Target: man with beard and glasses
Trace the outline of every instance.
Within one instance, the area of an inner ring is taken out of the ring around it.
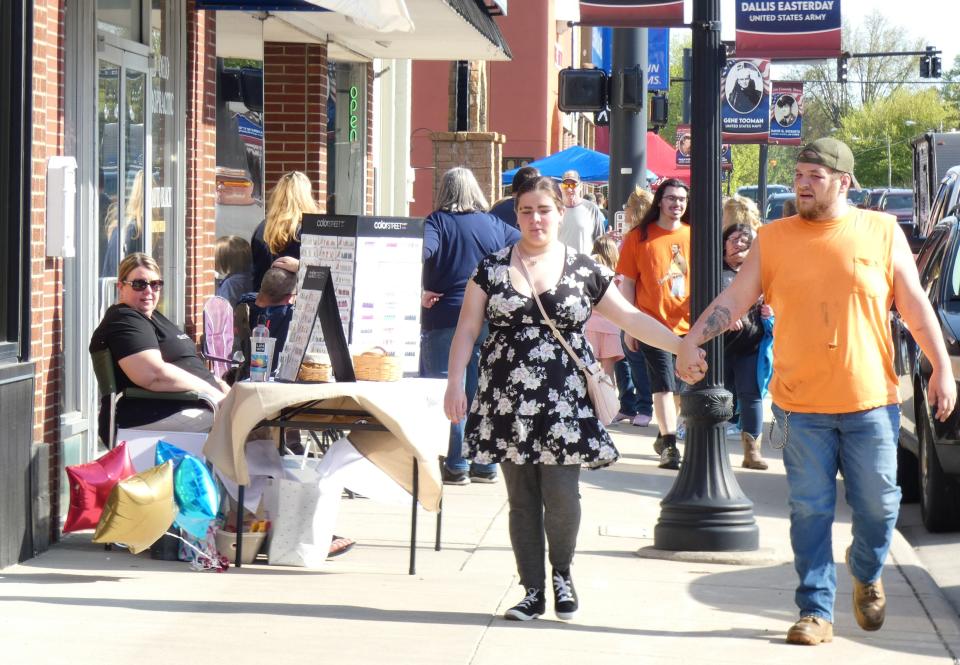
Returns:
[[[689,288],[690,278],[688,260],[690,253],[690,234],[687,184],[677,179],[667,179],[660,184],[648,209],[636,227],[625,236],[616,270],[623,278],[619,287],[623,295],[639,309],[659,321],[681,337],[688,332],[690,321]],[[673,356],[665,350],[644,343],[625,334],[624,344],[629,352],[642,353],[646,368],[659,432],[653,446],[660,459],[659,468],[679,470],[681,458],[677,445],[678,414],[674,399],[679,387],[675,377]]]
[[[922,288],[910,249],[892,215],[849,207],[845,196],[853,179],[854,158],[847,144],[823,137],[806,145],[800,152],[795,172],[797,214],[764,226],[733,283],[705,309],[682,343],[676,366],[685,367],[704,342],[723,333],[756,302],[761,293],[777,314],[773,378],[770,386],[788,480],[792,544],[799,581],[795,596],[800,618],[786,633],[787,643],[813,645],[832,640],[836,575],[831,530],[835,512],[837,471],[842,468],[846,499],[852,511],[852,544],[846,550],[846,560],[853,579],[853,609],[858,625],[865,630],[878,630],[884,622],[886,602],[881,577],[902,497],[896,482],[899,399],[889,315],[893,303],[933,367],[926,393],[939,421],[945,421],[956,405],[956,385],[937,319]]]

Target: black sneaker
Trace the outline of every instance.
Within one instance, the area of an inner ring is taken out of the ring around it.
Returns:
[[[498,482],[498,473],[495,471],[478,471],[471,469],[469,472],[469,479],[471,483],[493,484]]]
[[[673,470],[679,470],[681,459],[679,451],[674,444],[674,446],[666,446],[661,453],[660,456],[659,468]]]
[[[559,619],[566,620],[572,619],[578,609],[578,601],[575,590],[569,570],[565,571],[559,571],[554,568],[552,578],[555,602],[555,611],[556,615]]]
[[[540,617],[545,612],[545,598],[544,589],[532,587],[527,590],[527,596],[516,605],[505,612],[505,618],[510,620],[527,621]]]
[[[676,447],[677,435],[675,434],[664,434],[658,433],[657,437],[654,442],[653,447],[656,455],[662,455],[665,448],[672,447]]]
[[[446,465],[442,465],[441,470],[441,475],[443,484],[448,485],[466,485],[470,484],[470,478],[467,471],[458,472],[449,469]]]
[[[663,434],[658,433],[656,438],[653,444],[653,448],[656,455],[661,455],[665,445],[663,439]]]

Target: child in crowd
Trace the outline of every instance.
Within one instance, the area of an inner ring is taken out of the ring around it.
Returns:
[[[231,306],[235,307],[243,294],[252,291],[251,262],[251,247],[248,241],[238,235],[221,236],[217,242],[215,254],[215,269],[221,277],[216,290],[216,295],[224,298],[230,302]]]
[[[605,373],[612,378],[615,374],[615,364],[624,357],[620,340],[620,329],[605,319],[595,311],[585,325],[585,335],[594,350],[595,355],[600,362]],[[619,257],[619,251],[616,243],[610,236],[605,234],[595,240],[592,250],[593,259],[614,271]]]

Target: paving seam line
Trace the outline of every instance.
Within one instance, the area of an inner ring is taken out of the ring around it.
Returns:
[[[494,514],[484,531],[478,539],[476,545],[471,549],[461,565],[459,571],[463,572],[466,567],[470,562],[473,556],[478,550],[485,539],[490,532],[493,525],[501,515],[508,505],[508,501],[505,499],[501,505],[500,509]]]
[[[933,629],[939,641],[952,661],[954,665],[960,665],[960,660],[957,656],[944,636],[939,624],[928,607],[913,580],[905,567],[907,563],[923,571],[929,579],[937,593],[941,596],[944,603],[948,606],[951,606],[942,590],[932,577],[912,547],[900,533],[895,531],[890,550],[893,559],[897,569],[900,573],[909,587]]]

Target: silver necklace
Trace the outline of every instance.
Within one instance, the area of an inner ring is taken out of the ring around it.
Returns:
[[[552,248],[532,259],[529,255],[525,255],[519,248],[517,250],[518,256],[522,262],[530,266],[535,266],[542,260],[548,257],[552,252]]]

